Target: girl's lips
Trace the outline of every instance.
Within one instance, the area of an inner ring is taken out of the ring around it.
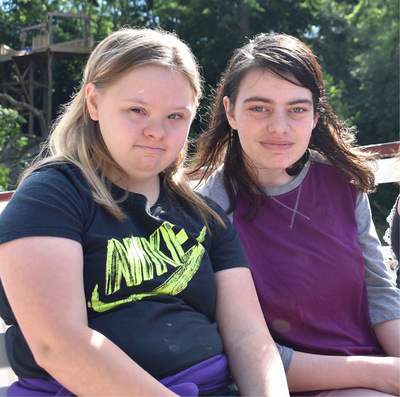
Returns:
[[[272,151],[284,151],[288,150],[294,146],[293,142],[281,141],[283,142],[273,141],[265,141],[260,144],[265,148]]]
[[[163,151],[163,149],[159,147],[154,147],[142,145],[137,145],[137,149],[138,148],[145,151],[153,153],[157,153]]]

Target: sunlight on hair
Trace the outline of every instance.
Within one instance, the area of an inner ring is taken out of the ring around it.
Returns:
[[[184,175],[182,170],[177,170],[179,171],[175,173],[172,177],[172,179],[175,184],[179,184],[183,179],[183,177]]]

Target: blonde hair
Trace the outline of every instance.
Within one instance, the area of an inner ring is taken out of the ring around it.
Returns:
[[[106,177],[111,169],[118,172],[122,179],[126,181],[126,173],[112,158],[102,138],[98,123],[90,118],[87,106],[85,90],[88,83],[94,83],[97,89],[102,89],[116,82],[128,72],[145,65],[156,65],[179,71],[186,76],[192,89],[196,108],[202,95],[202,81],[197,61],[187,44],[180,40],[175,34],[158,29],[136,28],[125,27],[111,34],[98,44],[91,54],[84,69],[80,88],[63,108],[62,112],[53,125],[50,135],[37,159],[23,174],[21,180],[36,169],[43,167],[51,161],[60,161],[72,164],[79,168],[89,185],[95,201],[120,220],[125,216],[111,194]],[[209,220],[215,217],[222,222],[216,213],[204,203],[200,197],[194,193],[187,178],[182,171],[187,149],[186,144],[177,158],[163,173],[163,186],[171,198],[184,199],[196,208],[207,225]]]

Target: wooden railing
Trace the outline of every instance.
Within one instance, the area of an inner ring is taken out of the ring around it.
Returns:
[[[369,145],[363,146],[361,147],[363,150],[371,152],[376,154],[378,158],[382,158],[395,157],[399,155],[400,155],[400,141],[396,141],[394,142],[390,142],[386,143]]]
[[[380,144],[363,146],[362,149],[370,152],[374,153],[376,157],[378,167],[375,173],[375,178],[376,184],[399,182],[400,184],[400,141],[395,141],[397,142],[392,142]]]

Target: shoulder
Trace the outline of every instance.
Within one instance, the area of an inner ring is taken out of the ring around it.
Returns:
[[[216,188],[221,188],[224,184],[223,180],[224,174],[224,167],[222,164],[218,169],[214,171],[211,175],[198,186],[197,185],[196,190],[206,196],[210,196],[211,192]]]
[[[80,170],[76,166],[60,162],[53,162],[47,164],[43,167],[34,171],[23,180],[17,191],[18,192],[19,188],[27,190],[28,188],[32,194],[37,190],[47,192],[50,194],[52,191],[55,195],[64,196],[67,194],[76,194],[83,196],[91,195],[91,191],[87,182]]]
[[[324,179],[327,183],[334,184],[340,184],[349,187],[353,192],[356,196],[358,189],[347,180],[342,171],[341,171],[336,167],[327,159],[319,153],[314,151],[310,151],[311,174],[318,178]]]
[[[13,196],[3,212],[5,216],[9,211],[13,219],[19,214],[38,213],[49,214],[57,208],[63,208],[68,212],[82,213],[87,210],[93,201],[92,193],[85,179],[78,168],[71,165],[60,163],[49,163],[42,167],[33,171],[23,180],[16,190]]]
[[[202,196],[212,200],[216,203],[225,211],[227,211],[229,207],[229,200],[224,183],[224,168],[222,164],[217,170],[198,186],[196,187],[196,191],[202,195]]]
[[[31,179],[44,184],[48,181],[55,182],[63,184],[70,184],[77,187],[87,186],[86,180],[80,170],[74,165],[62,162],[56,161],[54,162],[50,162],[35,170],[27,176],[27,180]]]

